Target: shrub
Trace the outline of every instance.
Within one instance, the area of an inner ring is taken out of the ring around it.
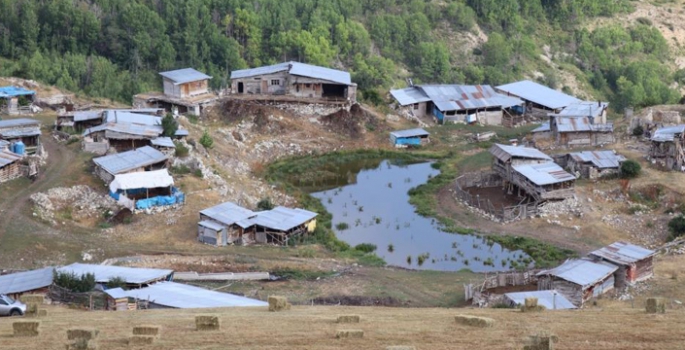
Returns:
[[[262,211],[270,210],[274,208],[275,207],[270,198],[267,197],[262,199],[257,203],[257,210]]]
[[[178,129],[178,123],[175,119],[172,114],[168,113],[162,120],[162,127],[163,131],[162,135],[168,137],[172,137],[174,136]]]
[[[367,243],[361,243],[363,244],[359,244],[354,247],[355,250],[361,251],[365,253],[370,253],[374,252],[377,248],[377,246],[373,244]]]
[[[337,224],[336,223],[335,227],[337,230],[342,231],[346,230],[350,227],[349,226],[346,222],[341,222]]]
[[[685,234],[685,218],[683,215],[679,215],[669,221],[668,225],[670,233],[669,240],[673,240]]]
[[[179,158],[183,158],[188,156],[189,152],[189,149],[183,144],[177,141],[174,141],[175,149],[175,156]]]
[[[116,276],[118,277],[111,278],[107,284],[107,289],[116,288],[121,288],[125,290],[127,289],[127,284],[125,280],[121,277]]]
[[[643,135],[644,134],[644,130],[642,126],[640,124],[633,129],[632,133],[634,136],[638,136],[638,137]]]
[[[639,163],[633,160],[627,160],[621,164],[620,170],[620,174],[622,178],[626,179],[630,179],[635,178],[639,175],[641,171],[641,167]]]
[[[191,113],[187,114],[186,113],[186,118],[193,124],[197,124],[199,119],[200,118],[196,115]]]
[[[96,283],[94,274],[89,273],[78,276],[74,273],[53,271],[53,280],[56,285],[71,291],[79,293],[88,292],[94,289]]]
[[[207,131],[205,130],[202,136],[199,141],[202,146],[208,149],[212,148],[214,141]]]

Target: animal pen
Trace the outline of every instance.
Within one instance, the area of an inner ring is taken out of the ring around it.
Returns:
[[[498,174],[494,172],[481,172],[479,173],[471,173],[463,175],[457,178],[455,182],[455,196],[469,205],[482,211],[500,221],[507,222],[534,216],[537,215],[539,203],[530,197],[525,195],[521,197],[519,203],[512,205],[493,204],[489,198],[484,198],[477,194],[472,194],[467,190],[469,189],[501,188],[502,195],[503,199],[505,195],[504,188],[505,184],[503,178]]]

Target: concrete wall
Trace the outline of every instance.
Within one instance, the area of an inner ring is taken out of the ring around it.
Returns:
[[[233,94],[240,94],[239,89],[240,84],[242,83],[243,89],[242,94],[269,94],[282,95],[287,93],[289,86],[287,72],[283,71],[272,74],[263,75],[256,77],[252,77],[237,79],[233,79],[231,83],[231,89]],[[273,83],[278,80],[278,85]]]
[[[477,118],[478,122],[482,125],[502,125],[503,112],[501,110],[497,111],[489,111],[477,112]]]

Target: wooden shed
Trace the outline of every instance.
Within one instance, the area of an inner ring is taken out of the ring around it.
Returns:
[[[618,269],[618,267],[607,263],[597,263],[587,259],[580,259],[578,260],[568,260],[558,267],[548,270],[542,271],[537,274],[538,278],[538,290],[556,290],[578,307],[582,307],[585,303],[593,298],[598,297],[614,289],[614,274]]]
[[[231,202],[226,202],[200,211],[200,220],[198,223],[198,241],[208,244],[220,246],[224,246],[230,244],[242,244],[254,241],[253,223],[245,221],[256,216],[256,213]]]
[[[653,258],[656,252],[642,247],[623,242],[615,242],[615,243],[592,252],[588,255],[596,261],[603,261],[615,265],[618,269],[615,273],[615,287],[621,289],[640,281],[648,279],[652,277],[654,273],[653,264]]]
[[[559,164],[563,166],[572,173],[577,174],[586,179],[595,179],[603,177],[616,175],[619,173],[621,164],[627,159],[625,157],[610,150],[604,150],[600,151],[587,151],[570,153],[565,156],[561,157]]]
[[[22,168],[20,164],[21,156],[9,151],[5,150],[0,150],[0,183],[8,181],[21,177],[23,174]]]

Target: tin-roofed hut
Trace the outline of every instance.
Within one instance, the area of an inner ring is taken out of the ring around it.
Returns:
[[[615,265],[618,269],[615,274],[615,284],[616,288],[621,289],[638,282],[643,281],[652,277],[654,273],[653,264],[653,258],[656,252],[645,248],[624,242],[615,242],[615,243],[592,252],[588,255],[593,259],[597,261],[603,261]]]
[[[424,145],[430,142],[429,135],[430,135],[426,130],[419,128],[415,128],[417,129],[402,130],[390,132],[390,140],[393,145],[398,148],[404,148],[412,146],[419,146]]]
[[[149,146],[146,146],[138,149],[126,152],[113,154],[92,159],[95,164],[95,174],[108,184],[113,181],[115,176],[121,174],[125,174],[137,172],[165,169],[167,165],[167,156],[159,151]]]
[[[555,290],[563,295],[577,307],[582,307],[584,303],[592,299],[608,292],[614,289],[614,272],[618,270],[618,267],[605,263],[596,263],[587,259],[580,259],[576,260],[569,260],[557,267],[549,270],[542,271],[537,274],[538,278],[538,290]]]

